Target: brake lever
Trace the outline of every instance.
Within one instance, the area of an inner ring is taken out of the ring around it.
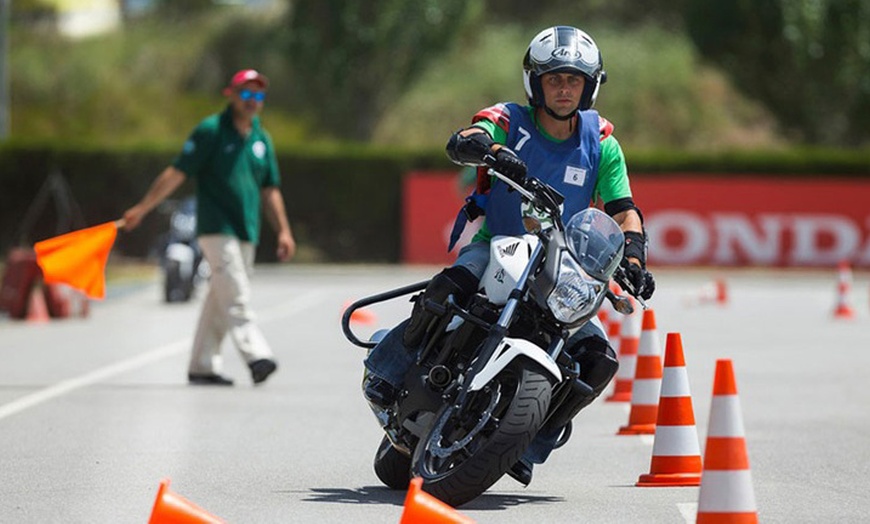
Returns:
[[[634,308],[628,298],[616,295],[612,290],[608,289],[606,292],[606,296],[613,306],[616,311],[624,315],[629,315],[634,312]]]
[[[618,266],[614,274],[613,278],[620,287],[639,302],[644,310],[649,308],[642,297],[640,297],[634,285],[628,280],[624,269]]]

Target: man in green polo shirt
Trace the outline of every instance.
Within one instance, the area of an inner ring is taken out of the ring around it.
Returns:
[[[250,304],[250,276],[259,237],[261,206],[277,234],[277,257],[284,262],[295,254],[295,245],[280,189],[280,178],[274,148],[269,134],[262,128],[258,115],[262,111],[269,79],[251,68],[235,73],[223,93],[230,101],[224,112],[209,116],[194,129],[176,160],[157,177],[141,201],[124,213],[125,230],[133,230],[150,211],[171,194],[189,177],[197,181],[197,232],[199,244],[211,269],[209,292],[204,302],[194,341],[188,372],[189,383],[199,385],[233,385],[233,380],[222,375],[221,342],[228,333],[250,369],[253,382],[259,384],[278,368],[272,351],[254,320]]]

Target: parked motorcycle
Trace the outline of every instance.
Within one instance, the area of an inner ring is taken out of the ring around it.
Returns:
[[[201,281],[207,279],[209,271],[208,264],[203,258],[196,236],[196,197],[188,197],[181,201],[173,211],[170,218],[170,225],[161,259],[161,264],[163,271],[163,280],[164,300],[171,303],[188,301]]]
[[[608,286],[612,277],[630,293],[635,295],[620,266],[625,239],[614,219],[592,207],[575,214],[565,225],[561,218],[562,194],[531,176],[520,184],[492,170],[489,171],[522,195],[526,235],[493,237],[489,264],[481,280],[481,290],[462,308],[450,295],[445,306],[428,300],[423,307],[438,316],[438,326],[426,335],[396,403],[386,409],[370,404],[385,434],[375,455],[374,470],[379,479],[391,489],[406,489],[412,476],[422,477],[424,490],[450,505],[458,506],[476,498],[499,480],[522,455],[539,430],[564,428],[557,447],[567,442],[574,413],[567,401],[572,390],[589,395],[593,389],[579,378],[579,364],[564,351],[569,334],[593,318],[606,297],[620,313],[629,314],[633,308],[628,298],[615,295]],[[359,340],[350,328],[350,317],[356,309],[424,290],[428,280],[355,301],[341,318],[344,335],[357,346],[372,349],[387,331],[379,331],[368,341]]]

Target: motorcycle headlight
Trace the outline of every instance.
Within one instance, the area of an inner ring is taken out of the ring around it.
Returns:
[[[555,286],[547,300],[547,304],[556,319],[565,323],[571,323],[590,313],[594,309],[597,297],[603,288],[602,283],[588,276],[568,253],[562,253]]]

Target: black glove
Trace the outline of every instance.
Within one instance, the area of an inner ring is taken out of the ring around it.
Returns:
[[[652,274],[645,269],[623,258],[621,263],[627,283],[634,287],[635,295],[645,300],[650,299],[655,291],[655,281]]]
[[[495,162],[491,167],[496,171],[506,176],[515,182],[521,185],[524,183],[527,172],[527,167],[524,161],[519,158],[513,151],[505,147],[500,147],[495,156]]]

